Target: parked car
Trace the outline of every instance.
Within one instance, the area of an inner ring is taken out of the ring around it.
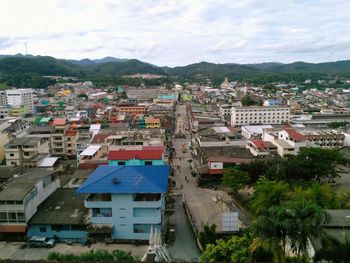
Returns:
[[[27,242],[27,246],[30,247],[47,247],[52,248],[55,244],[56,243],[54,239],[46,238],[48,237],[44,237],[32,236]]]

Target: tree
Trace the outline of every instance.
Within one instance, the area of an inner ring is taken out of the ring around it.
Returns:
[[[231,168],[224,169],[222,185],[229,187],[234,191],[236,191],[242,188],[248,184],[250,180],[249,174],[246,172],[239,169],[235,167],[231,167]]]
[[[199,233],[199,241],[203,247],[205,247],[209,244],[214,244],[216,240],[217,236],[216,231],[217,227],[215,224],[209,225],[205,224],[203,229],[204,230]]]
[[[307,180],[313,180],[319,182],[325,179],[329,182],[333,179],[339,176],[337,168],[337,164],[343,163],[347,161],[340,152],[334,149],[312,148],[302,148],[297,156],[293,157],[289,160],[290,168],[289,170],[290,176],[294,174],[298,174],[298,177]]]
[[[246,94],[242,99],[241,101],[243,106],[250,106],[255,105],[256,102],[253,100],[249,94]]]
[[[280,203],[287,199],[290,191],[290,187],[288,183],[281,181],[278,182],[269,180],[264,177],[261,177],[255,186],[255,191],[251,202],[251,206],[255,214],[258,215],[264,214],[271,207],[280,205]]]
[[[220,239],[215,242],[215,244],[210,244],[206,246],[206,248],[200,257],[201,262],[231,262],[246,263],[251,262],[252,255],[250,252],[249,247],[251,239],[246,236],[241,237],[237,236],[233,236],[227,241]]]
[[[335,238],[330,236],[326,236],[326,237],[322,239],[321,244],[322,242],[322,248],[315,253],[314,257],[314,261],[316,262],[323,261],[339,263],[346,262],[350,262],[350,241],[347,235],[345,235],[343,240],[342,242]]]
[[[254,239],[251,245],[252,252],[261,247],[271,251],[273,255],[274,262],[285,262],[287,248],[290,247],[297,257],[304,262],[308,260],[308,254],[309,238],[316,238],[321,236],[323,232],[322,231],[321,225],[329,221],[330,217],[327,212],[320,207],[316,203],[309,201],[288,201],[281,204],[283,205],[271,207],[264,215],[258,217],[252,226]]]

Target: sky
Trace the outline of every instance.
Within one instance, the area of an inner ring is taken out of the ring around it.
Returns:
[[[35,55],[49,55],[57,58],[76,59],[88,58],[93,59],[109,56],[120,58],[134,58],[161,66],[178,66],[205,61],[217,63],[246,63],[279,62],[288,63],[296,61],[316,62],[333,61],[350,59],[350,0],[344,0],[224,0],[176,0],[172,1],[164,0],[42,0],[0,0],[0,54],[25,54],[27,44],[28,53]]]

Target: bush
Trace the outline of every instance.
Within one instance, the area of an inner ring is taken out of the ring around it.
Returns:
[[[106,250],[100,249],[102,250],[95,250],[97,251],[91,250],[87,252],[86,252],[79,255],[69,254],[62,254],[55,252],[50,253],[48,256],[48,260],[53,261],[81,261],[85,262],[90,261],[90,262],[99,261],[121,261],[125,262],[129,261],[136,261],[136,259],[130,252],[126,252],[121,250],[115,250],[111,252],[109,252]]]

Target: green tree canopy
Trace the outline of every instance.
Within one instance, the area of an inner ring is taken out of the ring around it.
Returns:
[[[242,188],[248,184],[250,180],[249,174],[247,172],[243,171],[236,167],[232,167],[230,168],[224,169],[222,185],[229,187],[234,191],[236,191]]]

